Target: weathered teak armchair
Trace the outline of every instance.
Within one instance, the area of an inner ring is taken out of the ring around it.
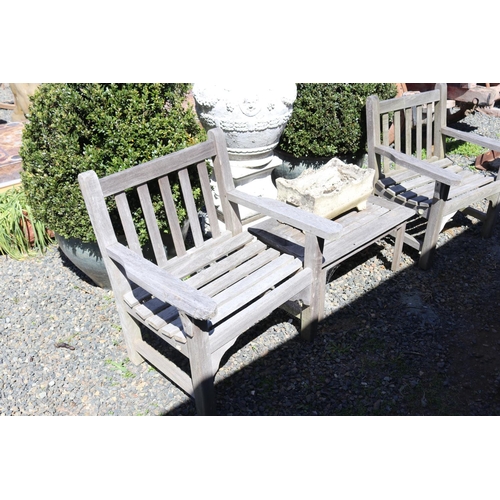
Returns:
[[[375,96],[370,96],[367,101],[368,166],[377,170],[374,193],[414,209],[417,214],[427,219],[424,237],[417,239],[409,234],[405,234],[405,242],[420,251],[419,266],[426,270],[430,265],[439,234],[447,220],[459,210],[483,221],[482,233],[484,237],[490,236],[499,210],[500,186],[497,172],[474,172],[454,164],[445,154],[445,136],[451,137],[485,147],[492,150],[500,151],[500,141],[447,127],[447,99],[446,84],[437,84],[435,90],[382,101]],[[488,198],[488,207],[485,214],[470,205]],[[394,130],[394,144],[389,144],[389,137]]]
[[[341,225],[279,202],[238,192],[234,187],[223,133],[218,128],[208,132],[208,141],[115,174],[99,179],[93,170],[79,175],[79,182],[113,289],[130,360],[138,365],[145,358],[194,399],[199,414],[215,413],[214,378],[223,355],[243,332],[289,300],[300,298],[304,304],[301,320],[302,334],[311,337],[317,322],[323,315],[324,289],[320,280],[323,240],[338,237]],[[302,230],[307,234],[306,255],[304,261],[268,247],[243,228],[239,215],[238,204],[244,205]],[[149,261],[143,255],[127,199],[137,190],[154,253],[156,262]],[[157,223],[157,216],[151,200],[151,189],[154,183],[159,187],[175,249],[175,256],[168,258]],[[194,242],[192,248],[186,248],[181,232],[171,186],[178,179]],[[199,177],[211,234],[202,231],[192,192],[192,181],[194,175]],[[120,243],[107,208],[106,198],[114,198],[127,243]],[[219,225],[206,159],[212,160],[213,174],[217,183],[224,223]],[[188,357],[189,367],[181,370],[182,363],[173,363],[171,353],[163,352],[165,347]],[[168,346],[155,347],[148,341],[146,327]]]

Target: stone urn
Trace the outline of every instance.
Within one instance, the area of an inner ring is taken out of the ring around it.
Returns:
[[[206,130],[216,127],[220,128],[225,132],[231,166],[244,167],[259,167],[269,164],[273,158],[273,152],[292,113],[294,102],[296,98],[296,84],[261,84],[252,82],[247,84],[230,85],[208,84],[194,84],[193,91],[196,111],[201,122]]]

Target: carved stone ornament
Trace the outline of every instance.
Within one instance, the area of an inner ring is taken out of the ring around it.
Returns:
[[[229,85],[205,84],[194,84],[193,91],[197,114],[202,124],[206,130],[216,127],[221,128],[225,133],[231,164],[246,167],[259,167],[267,164],[273,159],[273,152],[291,115],[296,97],[296,84],[256,84],[252,82],[251,84]]]

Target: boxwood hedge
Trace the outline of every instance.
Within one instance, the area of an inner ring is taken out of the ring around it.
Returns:
[[[143,83],[51,83],[40,85],[31,100],[31,106],[24,132],[20,152],[23,164],[22,180],[28,200],[37,218],[41,220],[51,229],[62,236],[80,238],[85,242],[96,241],[77,181],[78,174],[90,169],[95,170],[99,177],[116,172],[192,145],[205,139],[206,134],[199,124],[193,109],[185,104],[185,97],[190,88],[190,84],[174,83],[157,84]],[[138,201],[133,199],[131,203],[136,221],[140,227],[140,239],[144,243],[148,238]],[[161,210],[160,197],[156,194],[154,199],[156,207]],[[178,210],[181,220],[186,216],[179,201]],[[199,196],[199,186],[193,185],[194,192]],[[167,233],[166,221],[161,228]],[[179,200],[178,185],[174,187]]]
[[[394,84],[386,83],[298,83],[297,88],[297,97],[293,107],[293,111],[281,137],[278,148],[298,158],[317,157],[332,157],[336,155],[345,155],[358,156],[365,151],[366,137],[366,124],[365,109],[366,99],[369,95],[377,94],[382,100],[396,96],[396,88]]]

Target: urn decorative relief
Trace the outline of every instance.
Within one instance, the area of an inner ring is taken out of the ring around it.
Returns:
[[[273,152],[291,115],[296,95],[296,84],[257,84],[253,82],[248,84],[229,85],[207,84],[193,84],[193,95],[198,116],[205,129],[217,127],[222,129],[226,135],[229,157],[232,166],[245,167],[259,167],[269,164],[273,158]]]

